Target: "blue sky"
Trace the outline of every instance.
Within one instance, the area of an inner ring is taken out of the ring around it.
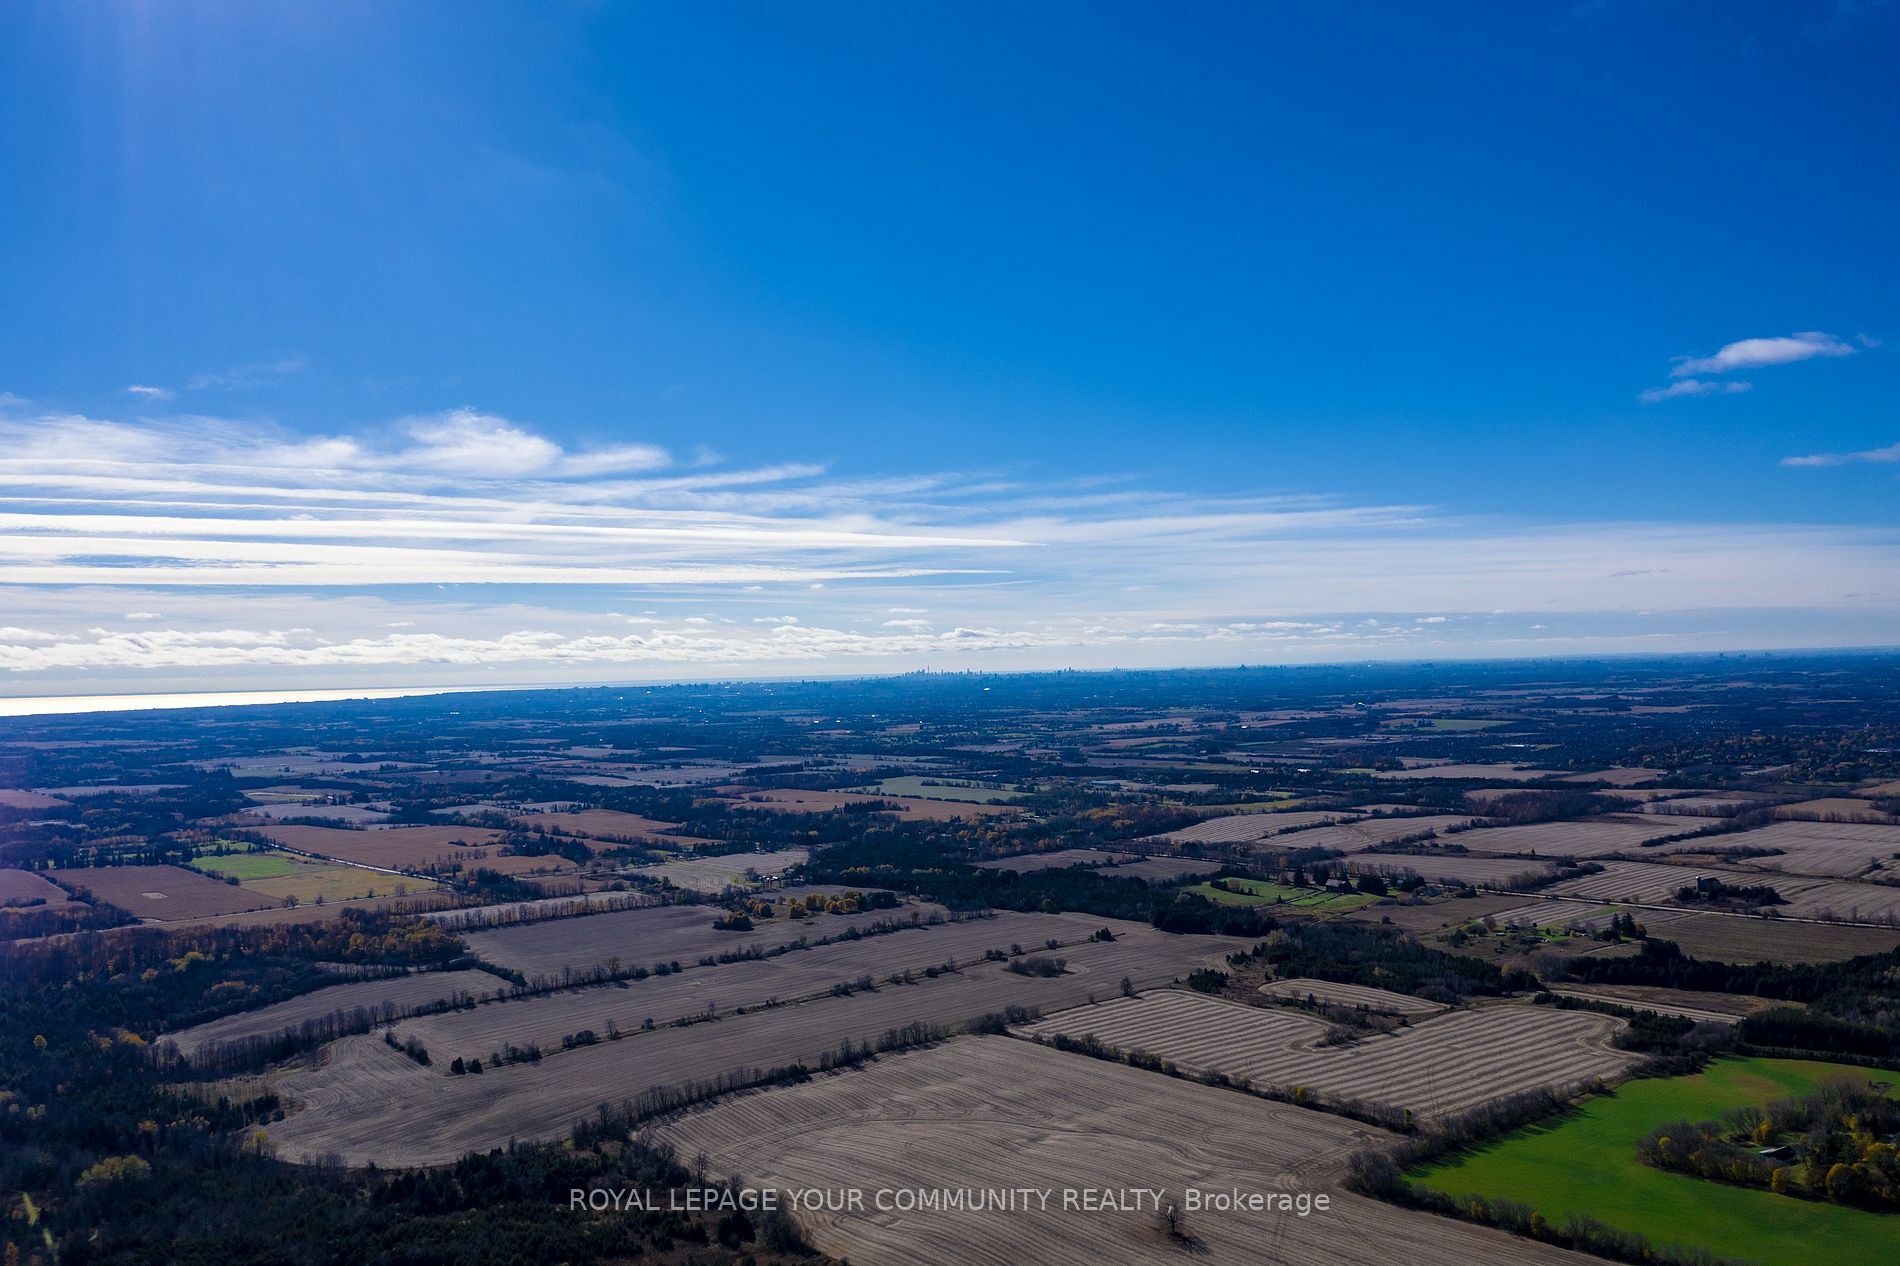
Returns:
[[[0,694],[235,685],[592,680],[769,672],[1217,662],[1900,643],[1899,439],[1899,9],[1889,3],[1595,3],[1567,5],[989,5],[11,4],[0,10],[0,443]]]

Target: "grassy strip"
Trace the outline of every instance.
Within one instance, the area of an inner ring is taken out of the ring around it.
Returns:
[[[1400,1203],[1500,1226],[1621,1260],[1699,1263],[1725,1258],[1777,1262],[1825,1261],[1851,1266],[1900,1261],[1900,1219],[1707,1181],[1642,1165],[1635,1156],[1638,1143],[1660,1124],[1684,1118],[1702,1118],[1799,1094],[1837,1076],[1866,1076],[1865,1070],[1831,1062],[1725,1058],[1695,1076],[1633,1081],[1551,1119],[1523,1123],[1513,1132],[1491,1130],[1466,1140],[1457,1155],[1410,1153],[1354,1159],[1351,1182],[1359,1190]],[[1572,1225],[1583,1238],[1574,1242],[1556,1237]]]

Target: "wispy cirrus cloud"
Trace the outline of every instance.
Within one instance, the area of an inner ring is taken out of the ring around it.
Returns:
[[[220,390],[233,391],[259,387],[284,380],[309,368],[306,357],[290,357],[233,366],[223,370],[196,373],[186,379],[182,389],[190,393]],[[124,392],[152,403],[166,402],[175,398],[177,391],[170,387],[136,382],[123,388]]]
[[[1008,469],[844,476],[819,463],[730,464],[624,440],[588,446],[474,407],[406,417],[375,426],[306,435],[243,419],[183,415],[132,422],[35,409],[17,398],[0,406],[0,602],[0,681],[156,680],[319,685],[398,680],[574,679],[574,674],[821,670],[991,662],[1001,666],[1336,658],[1457,645],[1494,612],[1900,609],[1900,533],[1791,525],[1636,523],[1528,524],[1457,518],[1430,504],[1355,503],[1314,491],[1216,495],[1094,473],[1039,479]]]
[[[302,372],[308,367],[308,358],[299,356],[282,358],[233,366],[221,371],[197,373],[188,378],[185,385],[188,391],[215,390],[237,390],[265,385]]]
[[[355,434],[301,436],[251,421],[190,414],[133,423],[71,414],[0,417],[0,433],[12,447],[0,460],[0,477],[10,481],[37,479],[57,488],[124,477],[127,495],[146,494],[165,485],[211,492],[248,488],[268,496],[273,485],[289,485],[305,496],[331,483],[338,492],[382,486],[393,492],[468,481],[571,480],[662,469],[673,461],[664,447],[640,443],[569,449],[504,418],[465,407],[405,419]],[[154,475],[155,467],[169,467],[166,477]]]
[[[1656,403],[1670,399],[1695,396],[1740,394],[1752,390],[1752,384],[1746,381],[1717,382],[1691,378],[1685,378],[1662,387],[1645,390],[1638,397],[1642,403]]]
[[[1821,453],[1783,458],[1780,464],[1785,467],[1805,468],[1838,466],[1856,464],[1889,464],[1900,463],[1900,442],[1875,449],[1838,453]]]

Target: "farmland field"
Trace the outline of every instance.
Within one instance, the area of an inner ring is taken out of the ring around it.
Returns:
[[[1259,987],[1261,993],[1274,998],[1301,1001],[1311,998],[1324,1003],[1353,1008],[1363,1007],[1370,1010],[1398,1015],[1427,1016],[1445,1010],[1443,1006],[1412,996],[1375,988],[1307,978],[1272,980]]]
[[[768,949],[803,939],[838,935],[853,927],[870,927],[888,919],[907,920],[914,907],[843,916],[827,915],[804,920],[780,919],[758,923],[751,932],[722,931],[712,926],[720,911],[708,906],[668,905],[604,912],[468,933],[464,938],[472,951],[483,959],[534,977],[559,975],[566,969],[582,973],[617,957],[629,965],[675,960],[692,961],[706,955],[755,948]]]
[[[118,794],[134,796],[141,796],[178,788],[180,784],[168,783],[103,783],[56,787],[37,788],[39,794],[70,799],[83,799],[96,796]]]
[[[47,906],[59,906],[67,904],[71,899],[68,892],[36,873],[18,869],[0,869],[0,908],[11,906],[23,906],[37,902]]]
[[[1442,832],[1446,827],[1471,822],[1469,815],[1442,815],[1372,818],[1299,830],[1276,840],[1275,845],[1292,848],[1323,848],[1352,853],[1365,851],[1393,841],[1435,831]]]
[[[1639,901],[1659,901],[1673,898],[1676,888],[1693,882],[1697,876],[1714,876],[1731,885],[1761,885],[1775,889],[1785,902],[1770,907],[1778,916],[1882,922],[1900,917],[1900,887],[1786,875],[1779,872],[1613,862],[1608,864],[1604,873],[1552,884],[1546,891],[1560,895],[1585,895],[1603,899],[1632,898]]]
[[[658,1133],[686,1156],[706,1152],[716,1173],[739,1172],[753,1185],[885,1188],[1157,1188],[1179,1203],[1186,1188],[1327,1193],[1333,1207],[1306,1217],[1268,1212],[1202,1212],[1185,1216],[1182,1229],[1195,1240],[1192,1261],[1309,1263],[1362,1261],[1369,1243],[1412,1266],[1551,1266],[1588,1260],[1481,1228],[1373,1204],[1342,1192],[1333,1182],[1344,1155],[1382,1134],[1340,1118],[1186,1083],[1001,1037],[968,1037],[880,1059],[871,1065],[799,1085],[742,1095],[668,1121]],[[1152,1264],[1181,1262],[1185,1255],[1148,1212],[1063,1212],[806,1214],[800,1223],[821,1249],[854,1261],[914,1263],[918,1266]]]
[[[255,805],[243,811],[243,817],[275,821],[298,819],[312,819],[361,826],[384,823],[390,818],[388,813],[363,805],[306,804],[299,802],[282,802]]]
[[[1374,917],[1381,922],[1389,920],[1392,925],[1414,934],[1421,935],[1476,919],[1522,904],[1522,897],[1502,894],[1481,894],[1476,896],[1441,899],[1418,905],[1403,904],[1382,906],[1362,917]]]
[[[455,868],[466,862],[479,861],[487,867],[506,860],[492,847],[501,837],[501,832],[484,828],[452,826],[401,827],[358,831],[310,826],[273,826],[258,828],[258,833],[286,848],[358,864],[402,870],[418,870],[433,866]],[[536,864],[565,863],[559,858],[523,858]]]
[[[884,779],[873,787],[864,789],[870,794],[881,796],[898,796],[977,803],[984,803],[995,800],[1008,801],[1020,798],[1027,793],[1020,790],[976,785],[965,786],[920,776],[903,776]]]
[[[1618,789],[1627,788],[1657,781],[1663,771],[1641,767],[1612,767],[1579,773],[1564,774],[1559,780],[1565,782],[1588,783],[1599,782]]]
[[[1777,908],[1783,913],[1799,917],[1841,919],[1849,921],[1892,922],[1900,919],[1900,886],[1832,880],[1797,880],[1791,883],[1771,873],[1762,873],[1760,881],[1777,888],[1788,900],[1788,905]]]
[[[691,837],[667,833],[677,830],[678,824],[614,810],[585,809],[577,811],[524,814],[511,819],[515,827],[531,831],[537,828],[612,842],[654,843],[682,847],[702,842]]]
[[[57,883],[120,908],[139,918],[164,921],[253,910],[281,904],[277,898],[233,886],[190,869],[171,866],[119,866],[50,872]]]
[[[1385,721],[1385,725],[1434,732],[1453,733],[1470,732],[1510,725],[1510,721],[1498,719],[1474,718],[1432,718],[1423,720],[1413,717],[1395,717]]]
[[[1595,984],[1587,987],[1554,987],[1553,992],[1561,996],[1650,1010],[1691,1019],[1730,1023],[1753,1011],[1780,1005],[1775,1000],[1730,994],[1641,986]]]
[[[1731,885],[1760,885],[1774,888],[1785,902],[1771,907],[1778,915],[1880,922],[1900,918],[1900,887],[1785,875],[1775,872],[1618,861],[1606,863],[1602,872],[1557,882],[1544,889],[1547,894],[1590,898],[1603,901],[1666,902],[1674,898],[1678,889],[1693,884],[1698,876],[1714,876]]]
[[[395,1063],[383,1058],[383,1040],[368,1034],[331,1043],[323,1066],[283,1076],[278,1088],[291,1100],[306,1105],[270,1131],[287,1156],[308,1158],[334,1151],[357,1163],[435,1164],[515,1138],[546,1138],[562,1132],[601,1103],[728,1074],[817,1059],[845,1043],[875,1040],[892,1029],[915,1023],[957,1026],[1012,1005],[1052,1010],[1119,993],[1124,978],[1137,989],[1166,983],[1230,952],[1238,942],[1218,938],[1170,936],[1137,924],[1119,924],[1117,941],[1066,947],[1067,972],[1056,977],[1024,976],[990,963],[916,982],[724,1017],[710,1022],[638,1033],[489,1070],[479,1077],[448,1077],[440,1069],[456,1052],[442,1050],[436,1067],[424,1068],[397,1053]]]
[[[67,807],[71,802],[51,795],[15,788],[0,788],[0,808],[28,810],[40,810]]]
[[[1460,634],[1505,646],[1520,612],[1507,619],[1285,639],[1339,663],[1155,672],[993,674],[980,642],[951,637],[929,669],[882,679],[807,673],[819,626],[704,627],[690,636],[789,648],[770,683],[672,680],[630,665],[623,686],[508,690],[0,720],[0,782],[74,790],[69,808],[0,808],[0,900],[57,899],[0,911],[0,1204],[0,1247],[106,1263],[526,1261],[667,1266],[949,1266],[1351,1266],[1604,1265],[1553,1245],[1641,1256],[1516,1203],[1403,1198],[1401,1174],[1554,1135],[1565,1152],[1503,1167],[1593,1213],[1674,1199],[1572,1128],[1580,1107],[1639,1101],[1665,1073],[1759,1052],[1873,1064],[1900,1046],[1894,999],[1900,926],[1818,918],[1898,911],[1899,825],[1768,814],[1775,805],[1867,815],[1900,770],[1900,655],[1677,655],[1379,664],[1358,656]],[[783,1220],[682,1209],[666,1193],[728,1178],[956,1196],[1022,1185],[1328,1194],[1328,1218],[1257,1208],[1043,1218],[980,1208],[806,1218],[820,1248],[804,1253]],[[359,829],[261,818],[319,811],[323,799],[391,819]],[[1739,818],[1638,811],[1661,797],[1763,806]],[[1897,1126],[1858,1109],[1830,1138],[1866,1149]],[[1844,1197],[1868,1190],[1824,1155],[1801,1171]],[[874,637],[872,598],[841,583],[829,599]],[[1853,1259],[1817,1221],[1800,1264]],[[131,926],[115,904],[72,902],[69,885],[97,885],[153,926]],[[1784,1258],[1789,1228],[1766,1223],[1757,1257]],[[682,590],[650,602],[671,620],[702,601]],[[621,1196],[610,1208],[571,1208],[573,1188]],[[1508,720],[1480,731],[1418,724],[1418,718]],[[634,1190],[660,1196],[657,1218],[624,1206]],[[577,616],[548,635],[596,645]],[[1140,645],[1187,655],[1172,632]]]
[[[790,848],[766,853],[744,852],[691,857],[633,868],[628,874],[657,881],[665,881],[683,889],[716,894],[730,887],[753,887],[757,882],[748,878],[747,872],[752,871],[763,877],[782,875],[787,869],[803,864],[810,855],[805,848]]]
[[[1757,808],[1768,802],[1761,796],[1749,793],[1706,793],[1656,800],[1644,804],[1640,811],[1647,814],[1666,816],[1717,817],[1727,811]]]
[[[1668,936],[1668,929],[1681,920],[1702,917],[1686,911],[1635,908],[1612,902],[1547,898],[1534,900],[1489,914],[1488,920],[1500,926],[1516,926],[1570,928],[1592,931],[1606,927],[1617,914],[1630,913],[1644,927],[1659,936]]]
[[[1189,891],[1219,904],[1282,907],[1312,913],[1340,913],[1362,908],[1380,900],[1376,895],[1356,892],[1337,892],[1323,888],[1291,887],[1270,881],[1238,878],[1195,885]]]
[[[1104,877],[1135,878],[1154,883],[1169,883],[1197,875],[1215,873],[1221,864],[1197,859],[1160,856],[1150,857],[1092,849],[1065,849],[1051,852],[1026,854],[977,862],[980,867],[1021,873],[1078,866],[1096,868]]]
[[[609,766],[577,763],[573,766],[549,770],[559,774],[564,781],[587,785],[615,787],[625,786],[644,787],[697,787],[727,782],[748,772],[746,768],[731,764],[713,762],[693,765],[659,767]],[[602,772],[568,772],[568,768],[597,770]]]
[[[953,819],[1017,813],[1017,809],[1010,806],[966,803],[824,790],[776,789],[741,791],[730,803],[734,809],[787,813],[821,813],[857,807],[877,806],[876,811],[891,813],[903,819],[943,821]]]
[[[230,877],[241,881],[264,878],[275,878],[293,873],[298,868],[291,857],[281,853],[255,852],[256,853],[202,854],[191,862],[192,868],[221,878]]]
[[[1693,884],[1697,875],[1713,873],[1707,870],[1654,863],[1609,862],[1601,872],[1555,883],[1543,891],[1553,895],[1571,896],[1603,901],[1625,900],[1646,903],[1659,903],[1670,899],[1680,887]]]
[[[1698,877],[1715,877],[1730,885],[1763,886],[1774,889],[1786,902],[1772,907],[1780,915],[1847,917],[1853,911],[1874,915],[1900,908],[1900,888],[1780,874],[1776,872],[1727,869],[1723,867],[1622,862],[1608,862],[1601,873],[1560,881],[1544,890],[1555,895],[1654,903],[1672,900],[1679,888],[1693,884]]]
[[[407,913],[419,913],[440,907],[446,899],[416,880],[405,881],[411,891],[398,897],[393,891],[394,883],[386,894],[380,887],[378,897],[331,902],[320,906],[313,903],[290,907],[274,904],[247,911],[210,915],[196,915],[170,922],[179,926],[261,928],[326,922],[336,919],[342,910],[367,912],[386,910]]]
[[[1075,866],[1101,867],[1132,859],[1130,854],[1082,848],[1027,854],[985,860],[975,863],[981,867],[1021,873]]]
[[[299,902],[338,902],[379,895],[392,895],[399,886],[407,892],[422,892],[433,886],[428,879],[398,877],[353,866],[318,862],[282,852],[203,854],[192,861],[191,868],[221,878],[237,878],[245,890],[281,901],[294,896]]]
[[[1515,1005],[1452,1012],[1388,1034],[1372,1035],[1346,1046],[1324,1046],[1326,1024],[1301,1013],[1275,1008],[1249,1007],[1184,991],[1163,991],[1072,1010],[1023,1028],[1027,1035],[1093,1036],[1106,1045],[1159,1056],[1192,1073],[1211,1071],[1290,1092],[1297,1086],[1333,1098],[1409,1110],[1423,1119],[1454,1114],[1499,1097],[1535,1088],[1562,1088],[1623,1072],[1640,1057],[1608,1046],[1621,1022],[1599,1014]]]
[[[1639,815],[1614,815],[1513,826],[1479,828],[1450,837],[1471,852],[1523,854],[1550,857],[1584,858],[1639,851],[1644,841],[1692,829],[1675,822]]]
[[[758,924],[752,932],[720,931],[711,926],[720,912],[706,906],[654,906],[600,913],[469,933],[464,939],[478,957],[531,976],[558,976],[564,969],[585,972],[617,957],[628,966],[674,960],[692,962],[703,956],[755,947],[770,948],[805,938],[835,936],[854,926],[869,927],[888,919],[907,920],[914,909],[926,915],[939,907],[908,907],[849,915],[822,915],[803,920],[779,919]]]
[[[1429,779],[1492,779],[1502,781],[1530,781],[1557,776],[1561,771],[1546,770],[1505,764],[1457,763],[1443,763],[1432,765],[1422,765],[1398,771],[1378,772],[1374,776],[1383,780]]]
[[[1361,853],[1347,861],[1347,869],[1354,874],[1371,873],[1393,875],[1409,872],[1428,880],[1445,880],[1492,887],[1525,886],[1512,881],[1534,881],[1550,873],[1548,865],[1533,859],[1464,856],[1460,855]]]
[[[986,952],[1019,944],[1034,953],[1067,956],[1070,950],[1046,951],[1044,941],[1080,942],[1103,924],[1068,916],[1004,913],[994,917],[920,925],[878,935],[821,945],[756,961],[690,967],[681,972],[500,1002],[477,1009],[418,1018],[402,1025],[403,1034],[417,1036],[428,1049],[486,1056],[508,1044],[558,1046],[562,1038],[588,1028],[604,1037],[612,1029],[635,1031],[648,1019],[660,1024],[706,1013],[709,1007],[722,1014],[806,998],[869,975],[882,987],[889,976],[909,971],[918,974],[950,962],[967,966],[982,961]]]
[[[347,760],[326,753],[287,751],[265,756],[249,756],[197,762],[201,769],[226,768],[241,774],[283,774],[297,776],[337,777],[423,768],[414,762],[367,762]]]
[[[492,995],[507,984],[489,973],[470,970],[413,973],[382,979],[351,982],[330,986],[260,1009],[242,1012],[166,1035],[188,1057],[208,1045],[254,1037],[269,1037],[336,1013],[387,1005],[404,1009],[465,994],[478,999]]]
[[[588,911],[600,913],[611,903],[629,902],[633,905],[659,906],[660,898],[626,893],[581,893],[572,895],[531,899],[434,912],[426,916],[460,930],[474,927],[515,926],[555,917],[577,916]]]
[[[1695,1076],[1629,1082],[1610,1096],[1595,1098],[1559,1121],[1518,1132],[1493,1145],[1413,1175],[1417,1182],[1450,1193],[1512,1199],[1533,1205],[1554,1220],[1571,1211],[1648,1235],[1658,1242],[1698,1245],[1720,1255],[1777,1265],[1820,1262],[1882,1266],[1900,1258],[1900,1218],[1712,1182],[1643,1165],[1635,1160],[1636,1143],[1653,1128],[1677,1119],[1702,1120],[1738,1108],[1805,1093],[1824,1080],[1839,1076],[1865,1080],[1869,1070],[1845,1065],[1768,1059],[1724,1059]]]
[[[1146,857],[1117,865],[1105,873],[1113,877],[1138,878],[1151,883],[1170,883],[1191,877],[1216,872],[1218,864],[1190,858],[1160,857]]]
[[[1253,843],[1294,829],[1351,819],[1356,815],[1351,810],[1322,811],[1259,812],[1212,818],[1153,838],[1177,845],[1187,843],[1212,844]]]
[[[1870,800],[1849,796],[1825,796],[1777,806],[1773,811],[1775,816],[1795,820],[1895,824],[1895,819],[1875,806]]]
[[[1677,943],[1686,955],[1703,960],[1749,963],[1760,961],[1815,963],[1839,961],[1863,955],[1888,952],[1900,946],[1900,930],[1812,924],[1790,925],[1769,920],[1737,918],[1699,912],[1658,929],[1654,934]]]
[[[307,862],[298,858],[291,869],[278,875],[268,875],[242,881],[246,889],[281,900],[293,898],[305,903],[321,900],[325,902],[348,901],[364,897],[395,894],[400,887],[405,895],[425,891],[433,886],[429,879],[394,876],[353,866]]]
[[[1847,878],[1875,869],[1900,869],[1900,826],[1844,822],[1789,821],[1778,822],[1713,841],[1717,844],[1779,849],[1779,855],[1742,859],[1735,863],[1744,867],[1770,869],[1798,875]]]

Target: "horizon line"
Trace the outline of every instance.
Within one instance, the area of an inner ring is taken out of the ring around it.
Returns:
[[[1135,667],[1012,669],[913,669],[902,672],[709,676],[636,681],[328,687],[191,691],[163,690],[50,695],[0,695],[0,720],[44,716],[143,711],[187,711],[216,707],[269,706],[364,701],[455,694],[548,693],[569,690],[652,689],[787,682],[895,680],[914,676],[1030,677],[1071,673],[1084,675],[1242,672],[1260,670],[1287,671],[1444,665],[1514,664],[1706,660],[1753,656],[1793,658],[1900,655],[1900,644],[1829,647],[1759,647],[1676,652],[1626,651],[1561,655],[1430,656],[1313,662],[1279,662]]]

